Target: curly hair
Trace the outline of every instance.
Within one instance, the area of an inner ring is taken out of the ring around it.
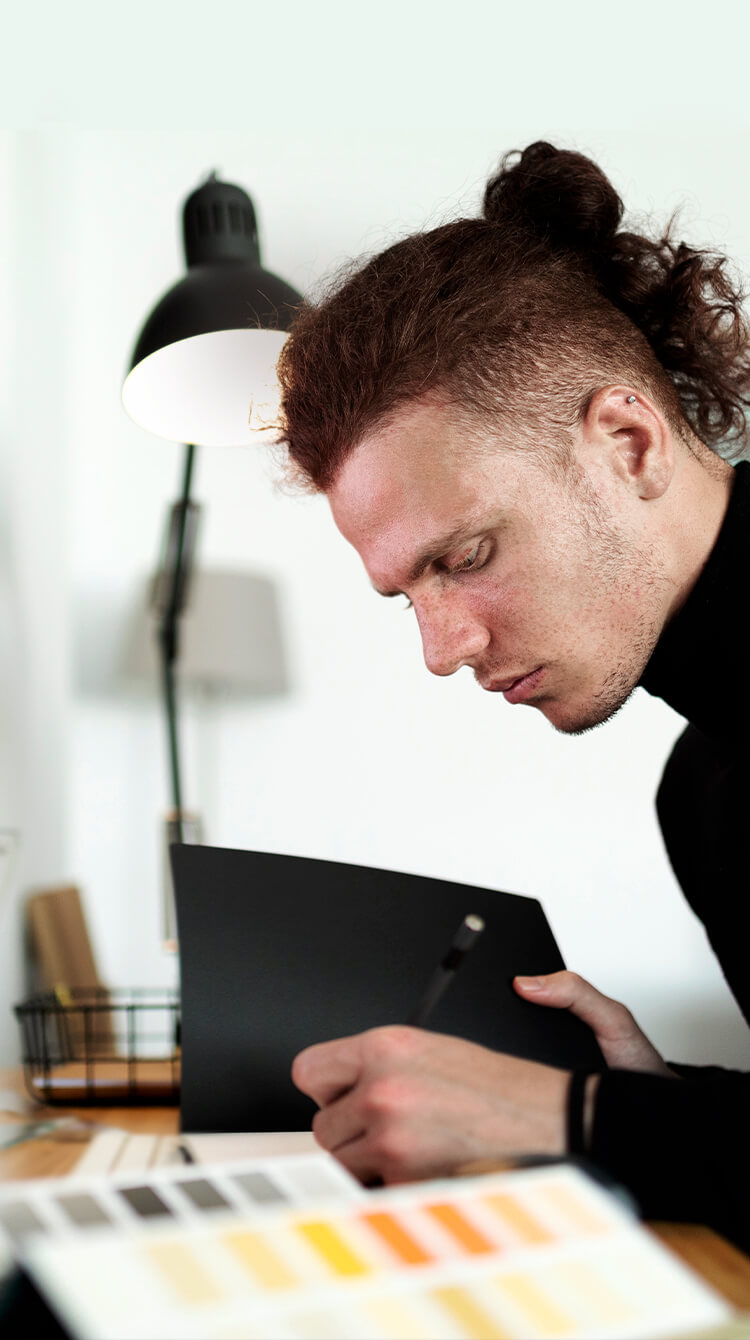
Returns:
[[[624,204],[600,168],[583,155],[541,141],[505,156],[486,188],[481,218],[463,218],[406,238],[337,278],[318,304],[301,308],[279,361],[283,421],[280,438],[296,478],[315,491],[328,489],[349,452],[374,428],[410,401],[432,394],[470,414],[514,424],[516,440],[560,457],[596,388],[621,380],[650,394],[688,445],[692,436],[726,456],[740,456],[750,441],[750,331],[742,309],[744,294],[725,257],[673,240],[674,222],[656,239],[621,228]]]

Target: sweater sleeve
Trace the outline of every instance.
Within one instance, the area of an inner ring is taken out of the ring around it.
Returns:
[[[588,1156],[634,1195],[645,1217],[706,1224],[750,1252],[750,1075],[739,1072],[715,1070],[695,1078],[672,1079],[630,1071],[612,1070],[602,1075],[598,1089]]]

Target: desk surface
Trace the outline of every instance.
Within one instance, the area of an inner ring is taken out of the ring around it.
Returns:
[[[750,1258],[705,1226],[653,1222],[649,1227],[668,1246],[739,1309],[750,1310]],[[25,1121],[75,1117],[84,1122],[151,1134],[168,1135],[178,1132],[178,1107],[77,1107],[62,1105],[51,1107],[29,1102]],[[82,1142],[58,1137],[53,1134],[0,1152],[0,1180],[10,1180],[38,1177],[64,1176],[72,1171],[82,1152]],[[22,1076],[18,1070],[0,1070],[0,1089],[21,1095],[25,1093]],[[0,1114],[0,1121],[15,1119]]]

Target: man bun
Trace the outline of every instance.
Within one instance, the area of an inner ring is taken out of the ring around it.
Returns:
[[[593,265],[609,256],[624,213],[623,202],[605,175],[595,163],[578,153],[557,148],[545,141],[536,141],[522,151],[512,151],[504,156],[498,172],[488,181],[483,200],[483,216],[490,222],[527,229],[554,248],[575,251]]]
[[[433,394],[485,421],[513,425],[513,441],[559,462],[570,449],[574,431],[596,387],[623,382],[651,396],[692,450],[692,436],[727,457],[750,453],[750,332],[743,308],[743,288],[723,255],[693,247],[675,238],[672,225],[655,233],[627,221],[620,197],[599,166],[581,154],[539,141],[506,155],[485,189],[483,216],[456,219],[403,238],[335,278],[317,304],[301,308],[277,365],[282,393],[279,443],[287,447],[291,473],[314,489],[327,491],[356,444],[402,406]]]
[[[750,331],[743,307],[745,295],[743,285],[732,273],[725,256],[674,239],[674,218],[660,236],[622,227],[625,206],[599,165],[582,155],[538,140],[523,150],[505,154],[497,173],[488,181],[484,197],[483,216],[506,236],[509,230],[577,271],[591,276],[597,291],[640,330],[678,394],[681,412],[693,432],[708,445],[730,456],[745,452],[750,434],[748,411],[750,404]]]

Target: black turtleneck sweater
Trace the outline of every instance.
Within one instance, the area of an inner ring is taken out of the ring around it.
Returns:
[[[657,811],[669,858],[690,905],[701,920],[735,998],[750,1024],[750,731],[750,702],[746,696],[745,608],[750,540],[750,463],[738,464],[726,518],[715,546],[685,605],[664,631],[640,682],[645,689],[664,700],[690,722],[668,760],[657,797]],[[613,1069],[601,1076],[588,1155],[633,1191],[647,1217],[707,1223],[750,1251],[750,1074],[718,1068],[678,1067],[679,1080]]]

